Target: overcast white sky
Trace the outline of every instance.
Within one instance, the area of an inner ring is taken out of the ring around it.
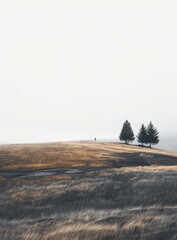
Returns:
[[[85,139],[97,137],[102,138],[118,138],[123,122],[127,119],[130,121],[136,135],[141,123],[152,121],[158,129],[162,136],[177,130],[177,113],[176,109],[177,99],[177,13],[177,1],[167,0],[64,0],[0,0],[0,124],[0,140],[11,142],[24,142],[53,141],[65,139]]]

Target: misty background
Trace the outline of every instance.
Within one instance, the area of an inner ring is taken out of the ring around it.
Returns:
[[[100,139],[118,139],[124,121],[128,119],[136,135],[142,123],[147,125],[151,120],[160,133],[160,144],[156,146],[172,150],[177,149],[177,116],[176,107],[177,97],[176,93],[177,81],[177,30],[176,26],[177,18],[176,12],[177,8],[177,2],[170,0],[152,0],[148,1],[130,0],[101,0],[64,0],[33,0],[29,1],[17,0],[0,1],[0,111],[0,141],[5,142],[19,143],[24,142],[47,142],[65,140],[75,140],[92,139],[96,137]]]

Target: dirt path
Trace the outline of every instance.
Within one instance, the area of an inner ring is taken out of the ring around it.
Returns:
[[[78,169],[62,168],[56,168],[52,169],[48,169],[34,170],[29,170],[11,171],[0,171],[0,176],[10,179],[11,178],[38,178],[46,176],[60,175],[63,174],[72,174],[81,173],[83,172],[83,168],[82,170]],[[87,171],[88,171],[88,169],[84,169]]]

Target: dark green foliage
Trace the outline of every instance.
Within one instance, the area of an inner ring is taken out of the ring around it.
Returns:
[[[153,126],[152,122],[150,122],[147,128],[147,131],[148,139],[147,143],[149,143],[149,147],[151,147],[151,145],[154,145],[159,143],[159,133],[155,127]]]
[[[146,128],[143,123],[142,125],[137,136],[137,141],[142,144],[143,147],[143,145],[148,143],[148,137],[147,133]]]
[[[133,131],[129,122],[128,121],[127,119],[124,123],[119,137],[120,141],[125,141],[126,145],[127,144],[135,139]]]

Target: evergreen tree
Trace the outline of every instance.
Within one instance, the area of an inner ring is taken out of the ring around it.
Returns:
[[[149,143],[149,147],[151,147],[152,143],[154,145],[159,143],[159,133],[155,127],[153,126],[152,122],[150,122],[147,128],[147,131],[148,139],[147,143]]]
[[[146,145],[148,142],[148,138],[147,131],[143,123],[142,125],[137,136],[137,141],[142,144],[143,147],[145,143]]]
[[[120,141],[125,141],[126,145],[127,144],[132,141],[134,141],[135,137],[134,139],[134,134],[130,124],[127,119],[124,123],[119,137]]]

